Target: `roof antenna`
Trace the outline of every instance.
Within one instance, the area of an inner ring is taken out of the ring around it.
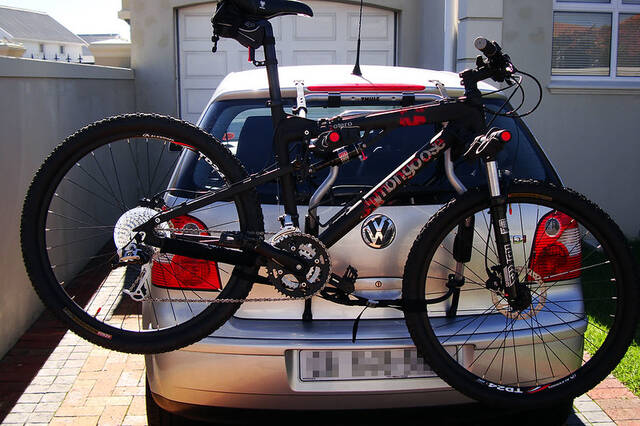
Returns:
[[[358,76],[362,76],[362,72],[360,66],[361,37],[362,20],[363,10],[363,0],[361,0],[360,9],[359,23],[359,27],[357,45],[357,51],[356,62],[352,74]]]

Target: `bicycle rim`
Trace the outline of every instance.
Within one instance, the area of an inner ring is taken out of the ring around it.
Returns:
[[[427,314],[421,317],[426,332],[422,333],[414,323],[412,333],[438,372],[455,387],[477,399],[492,403],[514,400],[526,401],[543,400],[548,397],[574,397],[592,387],[610,371],[624,353],[633,332],[634,315],[630,310],[637,293],[631,260],[621,235],[611,231],[608,218],[593,205],[589,213],[581,212],[588,205],[577,206],[578,200],[571,196],[564,202],[560,189],[554,194],[541,196],[528,194],[510,195],[507,213],[516,270],[526,292],[531,295],[531,302],[523,309],[514,309],[507,303],[503,290],[487,288],[488,269],[497,264],[494,230],[491,225],[488,202],[481,201],[455,219],[446,221],[429,244],[433,244],[417,281],[423,298],[434,299],[446,293],[446,284],[457,269],[453,256],[453,242],[462,219],[474,215],[475,226],[471,261],[465,264],[458,308],[451,311],[451,298],[444,302],[427,306]]]
[[[119,263],[118,251],[127,247],[134,237],[133,228],[162,211],[201,194],[183,185],[178,189],[169,186],[176,172],[187,168],[205,179],[209,189],[224,188],[244,174],[227,151],[227,156],[204,144],[198,130],[190,127],[186,133],[181,133],[180,122],[168,123],[176,129],[167,131],[166,124],[147,117],[138,130],[128,128],[126,118],[120,128],[108,124],[96,141],[81,132],[53,154],[40,172],[40,184],[34,183],[33,188],[44,187],[43,191],[32,189],[26,205],[40,205],[32,226],[23,217],[23,228],[34,226],[38,244],[23,236],[23,249],[27,263],[41,269],[33,283],[45,303],[65,319],[77,333],[100,345],[129,352],[157,352],[191,343],[208,331],[202,329],[204,319],[212,326],[211,320],[218,316],[217,327],[234,312],[230,307],[217,307],[215,301],[228,297],[244,298],[251,284],[237,278],[231,265],[163,253],[157,249],[147,248],[145,261],[128,264]],[[247,201],[240,198],[216,203],[157,226],[155,231],[165,237],[194,239],[213,243],[224,231],[259,230],[257,215],[249,217]]]

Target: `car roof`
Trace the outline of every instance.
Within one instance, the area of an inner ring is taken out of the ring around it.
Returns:
[[[295,81],[303,81],[305,91],[309,93],[308,87],[319,86],[377,86],[384,85],[388,87],[394,85],[401,86],[414,85],[425,86],[424,91],[406,90],[418,93],[439,93],[434,81],[442,82],[451,96],[460,96],[464,91],[458,73],[415,68],[383,66],[361,66],[363,76],[352,75],[353,65],[314,65],[312,66],[287,66],[279,67],[279,78],[283,97],[296,97]],[[218,100],[268,98],[268,82],[265,68],[260,69],[231,73],[227,75],[217,88],[212,97],[211,102]],[[482,92],[494,91],[496,87],[481,81],[478,86]],[[365,90],[371,93],[376,92],[370,87]],[[359,92],[354,89],[348,92]]]

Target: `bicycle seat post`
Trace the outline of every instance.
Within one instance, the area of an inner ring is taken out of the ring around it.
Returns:
[[[259,24],[263,27],[265,32],[264,43],[265,64],[267,73],[270,97],[270,104],[274,126],[285,117],[282,99],[279,79],[277,55],[275,45],[275,39],[272,26],[269,21],[264,20]]]

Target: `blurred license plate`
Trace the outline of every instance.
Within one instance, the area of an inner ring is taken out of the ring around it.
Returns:
[[[380,379],[418,378],[433,377],[437,376],[424,362],[422,358],[417,356],[416,349],[382,349],[380,350],[339,350],[317,351],[304,350],[299,352],[300,368],[299,374],[302,381],[330,381]]]

